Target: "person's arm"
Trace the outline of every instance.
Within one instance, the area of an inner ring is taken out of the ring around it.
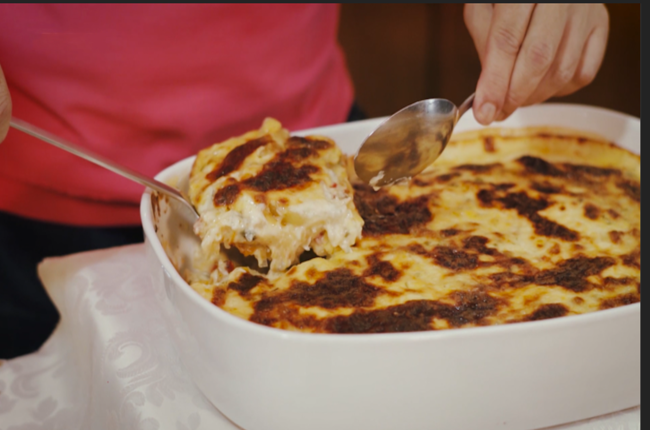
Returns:
[[[9,122],[11,117],[12,105],[6,81],[1,66],[0,68],[0,144],[4,140],[7,134],[9,127]]]
[[[506,118],[519,107],[542,102],[552,97],[570,94],[592,82],[603,61],[609,30],[609,15],[604,4],[466,4],[464,12],[464,20],[478,52],[482,67],[482,71],[477,85],[474,109],[476,120],[485,125]]]

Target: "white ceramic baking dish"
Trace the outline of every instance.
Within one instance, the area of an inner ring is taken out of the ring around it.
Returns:
[[[186,271],[197,240],[176,206],[165,199],[153,199],[149,190],[142,196],[141,213],[150,263],[162,308],[166,312],[184,363],[202,392],[224,415],[246,430],[443,429],[535,429],[588,418],[640,404],[640,303],[583,315],[510,325],[412,333],[347,335],[295,333],[267,327],[236,318],[203,299],[186,284],[175,268]],[[640,154],[640,119],[594,107],[558,104],[545,104],[519,110],[500,126],[554,125],[595,132],[628,149]],[[354,153],[362,141],[383,119],[376,119],[303,131],[297,134],[314,133],[331,136],[346,153]],[[183,160],[160,173],[157,178],[173,185],[185,186],[193,158]],[[481,127],[469,112],[457,126],[458,132]]]

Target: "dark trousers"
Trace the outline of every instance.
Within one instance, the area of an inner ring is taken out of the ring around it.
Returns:
[[[80,227],[44,222],[24,218],[0,211],[0,359],[8,359],[36,351],[52,333],[59,319],[59,315],[37,276],[36,268],[38,263],[47,257],[61,256],[79,252],[143,242],[142,226],[101,228],[87,227]],[[362,110],[354,103],[348,117],[348,121],[360,120],[366,117]]]
[[[143,234],[141,226],[104,228],[70,226],[27,219],[0,211],[0,358],[6,359],[33,352],[38,349],[50,335],[59,319],[59,314],[38,279],[36,269],[38,263],[47,257],[61,256],[78,252],[142,242]]]

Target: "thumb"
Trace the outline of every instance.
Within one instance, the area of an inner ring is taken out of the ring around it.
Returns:
[[[7,134],[12,111],[12,105],[10,96],[6,80],[3,73],[1,66],[0,68],[0,143],[4,140]]]

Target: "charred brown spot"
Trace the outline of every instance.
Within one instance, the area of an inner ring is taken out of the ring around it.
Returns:
[[[304,160],[317,155],[317,151],[312,148],[306,147],[293,147],[286,150],[281,154],[281,158],[283,162],[293,163]]]
[[[509,257],[508,260],[509,265],[513,265],[525,267],[526,269],[530,269],[530,267],[531,267],[529,262],[523,258],[517,257]]]
[[[482,205],[487,207],[492,206],[493,202],[496,198],[495,194],[491,191],[489,190],[483,189],[477,192],[477,198]]]
[[[409,252],[426,257],[430,258],[437,264],[448,269],[456,271],[469,270],[477,268],[479,264],[478,256],[475,254],[471,254],[456,248],[445,246],[438,246],[429,251],[419,244],[413,244],[407,248]]]
[[[640,302],[640,295],[635,293],[629,293],[631,294],[626,294],[618,296],[614,298],[606,299],[601,302],[599,309],[603,310],[631,304]]]
[[[483,144],[485,152],[491,153],[495,152],[494,138],[491,136],[487,136],[483,138]]]
[[[607,277],[603,279],[605,287],[615,286],[613,287],[624,285],[632,285],[636,281],[635,278],[628,277],[618,278],[611,277]]]
[[[610,168],[605,168],[587,165],[582,165],[569,163],[565,163],[561,166],[566,170],[566,176],[570,179],[584,179],[590,177],[595,178],[599,178],[613,176],[621,176],[621,170]]]
[[[551,249],[549,251],[550,254],[555,255],[559,254],[561,252],[561,248],[560,248],[559,244],[555,243]]]
[[[640,255],[640,249],[638,249],[626,255],[622,255],[621,258],[622,263],[626,266],[640,269],[641,268]]]
[[[563,189],[561,187],[553,185],[547,182],[540,183],[538,182],[534,182],[531,184],[531,188],[541,193],[548,194],[558,194],[563,192]]]
[[[533,272],[530,268],[530,266],[526,267],[528,273],[518,274],[507,272],[501,272],[489,275],[489,279],[493,281],[495,285],[500,287],[507,286],[514,288],[519,288],[531,284],[546,286],[559,286],[575,292],[580,292],[597,287],[586,279],[590,276],[597,275],[607,268],[615,264],[615,259],[608,257],[599,257],[591,258],[581,256],[565,260],[558,264],[555,268]]]
[[[457,177],[461,176],[461,174],[456,172],[451,172],[453,173],[444,174],[436,176],[435,179],[438,182],[444,183],[449,181]]]
[[[431,330],[431,321],[442,305],[435,301],[417,300],[379,310],[358,310],[347,316],[338,316],[329,319],[326,324],[326,331],[333,333],[349,334],[356,333],[375,333],[408,332]]]
[[[571,300],[576,304],[579,305],[583,304],[585,300],[582,297],[576,296]]]
[[[465,164],[454,167],[454,170],[469,171],[475,173],[486,173],[498,167],[500,167],[503,165],[500,163],[491,163],[489,164]]]
[[[416,300],[379,310],[358,310],[347,316],[338,316],[329,319],[326,324],[326,331],[334,333],[374,333],[407,332],[432,330],[431,321],[435,318],[447,320],[451,326],[458,327],[469,324],[483,325],[485,318],[496,313],[502,301],[494,298],[484,292],[453,292],[449,297],[454,301],[453,305],[432,300]]]
[[[478,259],[476,255],[467,253],[461,250],[444,246],[437,246],[429,254],[436,264],[454,271],[468,270],[475,269],[478,265]]]
[[[591,258],[580,256],[563,261],[555,268],[542,271],[533,277],[532,283],[539,285],[546,285],[550,286],[555,285],[563,287],[576,292],[581,292],[594,286],[585,278],[590,276],[597,275],[607,268],[615,264],[615,259],[608,257],[599,257]]]
[[[222,188],[215,193],[213,201],[215,206],[227,206],[233,204],[236,200],[240,192],[241,188],[239,182],[234,184],[228,185]]]
[[[599,218],[601,211],[598,207],[590,203],[587,203],[584,207],[584,216],[592,220],[595,220]]]
[[[305,165],[298,167],[286,162],[281,161],[268,164],[257,176],[248,179],[242,182],[244,186],[258,191],[265,192],[272,190],[282,190],[290,188],[295,188],[311,181],[310,175],[319,171],[319,168],[313,165]]]
[[[394,282],[398,280],[401,276],[401,272],[396,269],[390,262],[380,260],[378,256],[373,254],[366,258],[368,264],[368,268],[364,271],[363,276],[366,277],[379,276],[388,282]]]
[[[460,230],[452,228],[448,229],[445,229],[440,231],[441,235],[444,237],[452,237],[456,235],[460,232]]]
[[[458,327],[470,323],[477,324],[481,324],[484,318],[494,314],[502,304],[502,300],[495,298],[484,292],[480,291],[455,291],[448,296],[453,299],[455,303],[451,308],[444,309],[447,312],[440,312],[438,316],[445,319],[453,326]]]
[[[486,245],[489,241],[486,237],[480,236],[470,236],[463,241],[463,245],[464,249],[471,249],[483,254],[490,255],[495,255],[495,250],[487,247]]]
[[[623,191],[632,199],[640,203],[641,195],[640,185],[638,182],[627,180],[621,180],[616,183],[617,187]]]
[[[219,178],[228,174],[238,169],[243,163],[245,159],[259,148],[273,141],[270,136],[266,135],[263,137],[249,141],[231,150],[217,167],[206,175],[206,179],[211,182],[213,182]]]
[[[318,156],[318,151],[328,149],[333,145],[330,142],[309,137],[292,136],[287,141],[287,149],[277,156],[277,159],[284,162],[293,163],[299,162],[308,158]]]
[[[515,193],[509,193],[502,197],[497,199],[507,209],[514,209],[521,215],[530,218],[535,215],[540,211],[546,209],[549,205],[548,201],[544,199],[533,199],[524,192],[519,192]]]
[[[265,297],[255,304],[255,313],[262,313],[279,305],[288,305],[292,304],[304,307],[316,306],[328,309],[334,309],[342,307],[364,307],[371,306],[378,295],[382,293],[382,289],[370,284],[347,268],[340,268],[328,272],[313,284],[295,280],[287,291]]]
[[[328,149],[332,147],[332,143],[328,141],[314,137],[307,137],[293,136],[288,139],[287,144],[289,146],[304,146],[312,148],[318,150],[323,150]]]
[[[561,176],[563,172],[554,165],[546,161],[541,158],[532,156],[523,156],[516,160],[525,168],[525,170],[530,173],[548,176]]]
[[[238,292],[242,295],[246,295],[261,282],[263,282],[264,278],[257,276],[252,275],[248,273],[243,273],[237,281],[228,284],[227,288]]]
[[[428,252],[424,246],[418,243],[414,243],[408,246],[407,245],[406,250],[414,254],[420,255],[425,257],[428,256]]]
[[[612,230],[608,233],[611,241],[612,241],[612,243],[616,244],[620,243],[621,239],[621,238],[624,234],[624,232]]]
[[[330,148],[333,145],[327,141],[309,137],[292,136],[287,141],[285,150],[276,156],[275,162],[281,162],[293,164],[298,163],[309,158],[318,156],[318,151]]]
[[[488,238],[481,236],[471,236],[463,240],[463,249],[450,246],[438,246],[429,251],[420,244],[415,243],[410,245],[405,248],[408,252],[432,259],[436,264],[454,271],[472,270],[479,267],[494,266],[499,266],[509,269],[517,265],[522,271],[528,274],[534,273],[534,269],[528,261],[522,258],[510,256],[502,253],[496,249],[487,246]],[[481,254],[493,257],[490,261],[482,261],[478,258]]]
[[[544,304],[538,307],[535,311],[528,315],[523,318],[524,321],[534,321],[555,318],[565,316],[569,311],[567,307],[562,304],[554,303],[552,304]]]
[[[481,204],[488,207],[492,206],[497,202],[507,209],[512,209],[516,210],[518,214],[530,220],[534,227],[537,234],[548,237],[555,237],[567,241],[575,241],[579,239],[579,234],[572,230],[553,221],[546,219],[537,213],[550,205],[546,199],[533,199],[524,192],[509,193],[502,197],[494,191],[483,189],[477,193],[477,197]]]
[[[618,176],[621,174],[620,170],[609,168],[605,168],[587,165],[581,165],[569,163],[565,163],[558,165],[548,162],[542,158],[531,156],[523,156],[517,160],[525,169],[528,173],[554,177],[562,177],[574,181],[587,183],[600,180],[602,178],[612,176]]]
[[[428,223],[432,217],[428,207],[429,196],[424,196],[409,200],[400,203],[395,197],[388,194],[383,190],[376,192],[367,184],[354,184],[354,203],[360,215],[364,219],[363,234],[372,236],[388,234],[407,234],[415,228]]]
[[[566,227],[535,214],[536,215],[529,217],[534,226],[537,234],[548,237],[555,237],[567,241],[574,241],[579,239],[579,234],[576,232],[567,228]]]
[[[215,305],[221,307],[224,305],[225,301],[226,294],[226,290],[222,288],[214,288],[211,302]]]
[[[620,216],[620,214],[616,211],[613,209],[608,209],[608,213],[612,218],[613,219],[618,219]]]
[[[510,272],[501,272],[489,275],[488,278],[493,282],[495,287],[500,288],[508,287],[517,288],[531,283],[532,281],[531,276],[524,274],[518,274]]]

